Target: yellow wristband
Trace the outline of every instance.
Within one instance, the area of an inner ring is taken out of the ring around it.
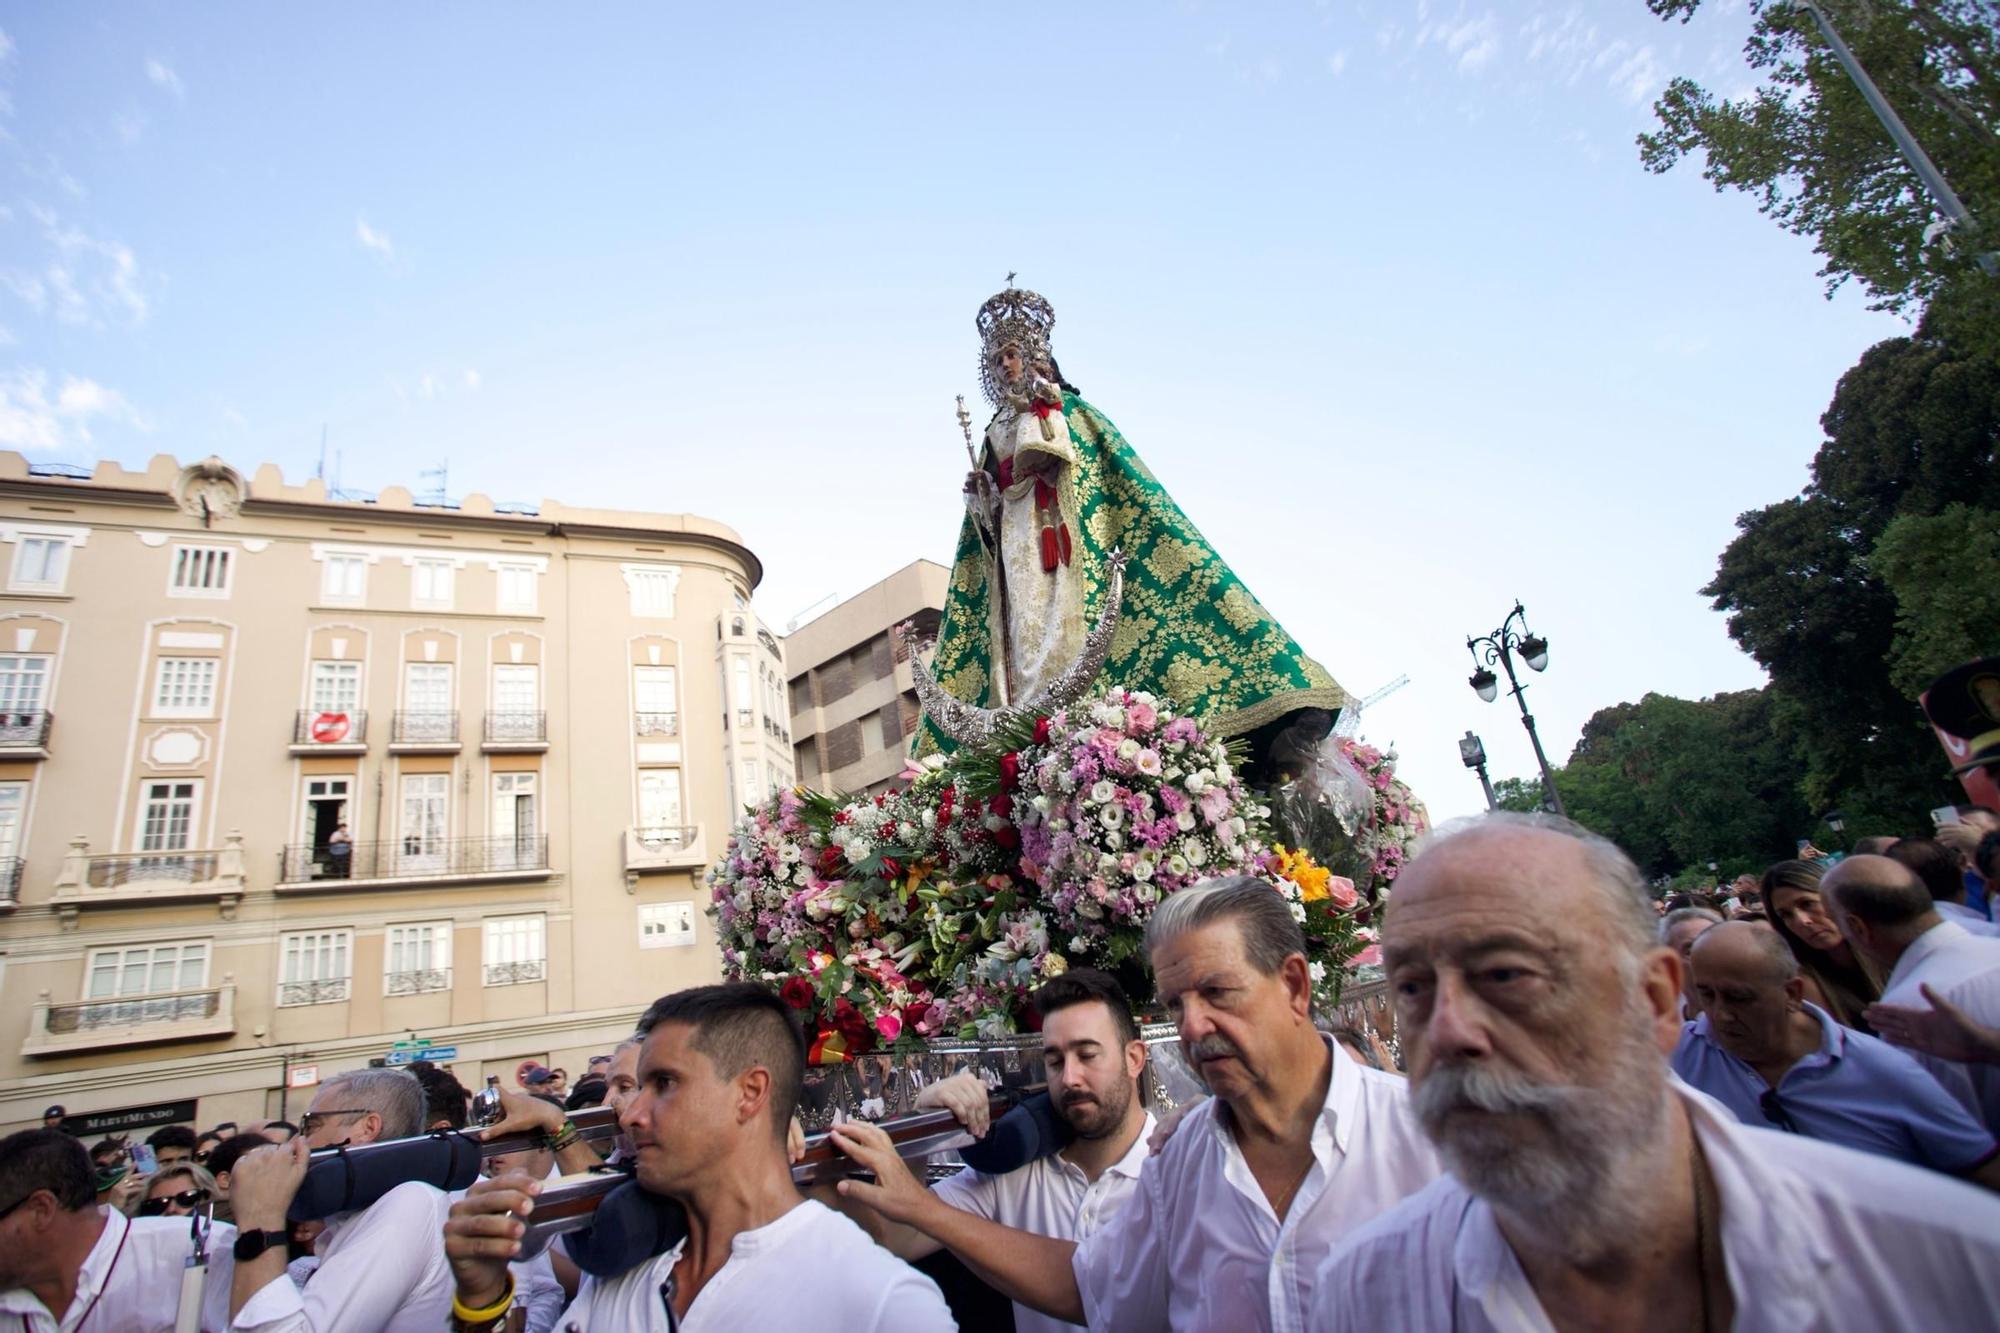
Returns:
[[[510,1270],[504,1291],[496,1303],[486,1308],[476,1309],[465,1307],[454,1290],[452,1305],[452,1314],[458,1321],[475,1324],[491,1322],[505,1313],[512,1304],[515,1294],[514,1278]]]

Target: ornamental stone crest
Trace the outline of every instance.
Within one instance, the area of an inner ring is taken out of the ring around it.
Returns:
[[[234,518],[240,513],[247,486],[242,476],[218,457],[211,457],[183,468],[175,484],[175,496],[182,511],[203,520],[205,525],[217,518]]]

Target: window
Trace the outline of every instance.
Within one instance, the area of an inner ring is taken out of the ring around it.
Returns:
[[[677,675],[675,666],[639,666],[634,669],[634,695],[637,734],[675,736],[678,731]]]
[[[200,546],[177,546],[173,550],[169,595],[184,597],[225,597],[229,596],[233,554],[228,548]]]
[[[5,860],[18,856],[27,789],[27,784],[19,782],[0,783],[0,878],[6,875]],[[0,891],[0,899],[9,895]]]
[[[352,944],[350,930],[284,934],[280,939],[281,961],[278,1005],[285,1006],[343,1002],[350,998]]]
[[[760,783],[760,767],[758,761],[753,759],[743,762],[743,788],[745,802],[759,801],[765,793]]]
[[[208,717],[214,715],[219,659],[164,657],[158,661],[152,714],[162,717]]]
[[[337,604],[360,604],[365,600],[367,559],[364,555],[348,553],[329,553],[324,558],[322,597],[325,602]]]
[[[640,813],[640,837],[645,842],[669,842],[678,845],[683,836],[681,783],[679,769],[647,769],[639,773]]]
[[[531,614],[537,611],[537,571],[534,566],[522,564],[502,564],[497,567],[497,609],[503,612]]]
[[[64,587],[71,543],[67,537],[22,535],[17,540],[10,582],[10,588],[22,591],[60,593]]]
[[[197,784],[191,780],[143,783],[138,850],[142,852],[181,851],[190,847],[195,814]]]
[[[51,659],[42,656],[0,655],[0,714],[36,713],[42,710]]]
[[[204,989],[211,946],[204,941],[93,950],[88,965],[88,998],[97,999]]]
[[[493,774],[493,804],[492,841],[488,861],[489,869],[537,868],[541,862],[537,832],[536,791],[538,775],[532,772],[507,772]]]
[[[487,986],[515,984],[545,980],[546,970],[545,919],[540,915],[488,919],[485,924],[484,981]]]
[[[692,904],[685,901],[639,905],[638,912],[640,947],[644,949],[684,946],[695,944],[695,926]]]
[[[435,873],[444,870],[447,857],[449,773],[424,773],[402,775],[400,866],[404,873]]]
[[[397,730],[397,739],[414,742],[449,742],[457,739],[453,691],[452,667],[450,663],[413,662],[405,664],[404,712]]]
[[[448,921],[405,925],[393,925],[388,928],[385,958],[385,995],[422,993],[449,989],[451,982],[451,925]]]
[[[451,609],[453,595],[453,565],[450,561],[418,559],[412,563],[412,606],[434,609]]]
[[[623,569],[631,600],[631,614],[636,617],[671,618],[675,615],[675,597],[680,570],[671,566],[625,565]]]
[[[319,661],[312,664],[310,710],[316,713],[351,714],[359,710],[361,690],[361,664],[357,662],[337,662]]]
[[[752,688],[750,662],[746,656],[737,656],[733,662],[734,684],[733,694],[738,723],[747,727],[755,720],[755,699]]]
[[[513,664],[496,664],[493,669],[493,683],[492,706],[494,712],[505,715],[530,715],[538,711],[539,698],[538,685],[538,669],[535,665]]]

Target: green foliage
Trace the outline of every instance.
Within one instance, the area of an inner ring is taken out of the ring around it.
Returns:
[[[1729,632],[1771,675],[1771,720],[1801,761],[1804,799],[1816,810],[1837,804],[1878,832],[1922,827],[1924,811],[1959,796],[1905,679],[1891,675],[1900,608],[1897,592],[1875,566],[1876,545],[1898,516],[1934,516],[1955,503],[1971,509],[1970,523],[2000,524],[2000,469],[1995,469],[1995,441],[2000,438],[2000,361],[1919,337],[1878,343],[1841,380],[1822,423],[1827,436],[1812,465],[1812,482],[1801,495],[1738,517],[1738,530],[1704,591],[1729,618]],[[1934,647],[1938,634],[1912,622],[1911,635]],[[1907,537],[1891,544],[1894,555],[1918,556]],[[1912,589],[1913,605],[1932,603]]]
[[[1539,778],[1521,778],[1511,777],[1500,780],[1494,787],[1498,809],[1523,813],[1531,813],[1543,809],[1543,797],[1542,784]]]
[[[1892,592],[1896,603],[1895,638],[1889,660],[1891,680],[1904,694],[1914,696],[1946,670],[2000,648],[2000,515],[1963,504],[1952,504],[1936,515],[1905,514],[1889,522],[1874,546],[1870,568]]]
[[[1995,337],[1993,294],[1972,260],[2000,236],[1989,217],[1976,235],[1955,237],[1950,244],[1925,245],[1924,231],[1939,215],[1927,193],[1803,9],[1773,0],[1751,0],[1758,19],[1744,55],[1763,82],[1744,98],[1724,100],[1688,78],[1675,78],[1655,106],[1659,129],[1638,139],[1642,163],[1657,174],[1698,153],[1714,187],[1748,192],[1764,213],[1793,233],[1815,239],[1829,290],[1858,279],[1878,308],[1905,309],[1961,288],[1971,299],[1951,306],[1953,315],[1986,320],[1978,336]],[[1993,0],[1821,0],[1824,9],[1862,65],[1949,183],[1974,212],[2000,198],[2000,4]],[[1646,0],[1662,19],[1692,19],[1701,0]]]

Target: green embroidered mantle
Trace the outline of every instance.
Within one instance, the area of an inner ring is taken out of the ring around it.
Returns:
[[[1073,558],[1083,575],[1087,620],[1094,621],[1100,609],[1109,552],[1123,550],[1127,557],[1123,610],[1104,673],[1106,681],[1171,697],[1183,712],[1200,718],[1214,735],[1241,735],[1300,708],[1317,707],[1336,713],[1348,697],[1327,670],[1305,653],[1228,568],[1108,419],[1079,397],[1066,393],[1063,406],[1080,462],[1068,471],[1065,510],[1080,517]],[[945,690],[980,706],[994,706],[989,596],[991,563],[969,514],[961,529],[932,669]],[[954,747],[926,718],[918,752]]]

